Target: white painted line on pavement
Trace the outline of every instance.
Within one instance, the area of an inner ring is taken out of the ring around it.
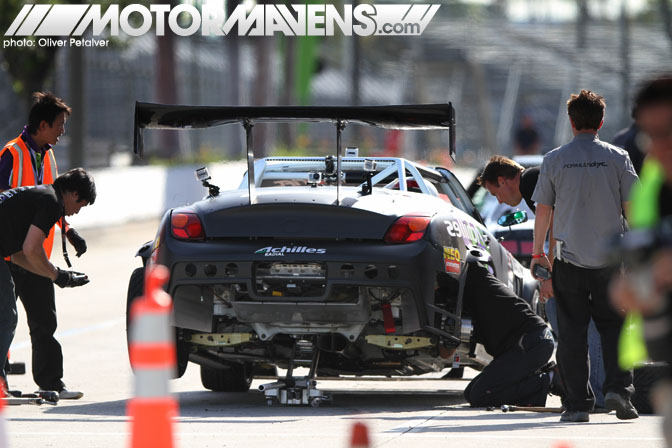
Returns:
[[[529,440],[576,441],[663,441],[663,437],[612,437],[590,436],[543,436],[535,435],[531,436],[492,434],[459,434],[451,432],[446,432],[441,434],[417,433],[405,433],[402,437],[415,436],[425,438],[453,438],[483,440]],[[131,432],[42,432],[38,431],[22,432],[9,431],[11,436],[55,436],[61,438],[65,436],[102,436],[106,437],[115,436],[129,436]],[[329,434],[310,432],[312,433],[302,433],[290,432],[285,434],[264,432],[260,433],[253,433],[245,432],[238,436],[244,438],[266,436],[274,438],[283,435],[290,435],[294,437],[310,438],[339,437],[344,435],[340,433]],[[178,432],[176,437],[217,437],[225,434],[231,438],[231,433],[221,432]],[[375,432],[370,434],[383,444],[387,443],[381,440],[387,433],[380,434]],[[544,425],[540,425],[538,429],[542,429]],[[394,440],[399,441],[396,436]]]
[[[92,325],[84,327],[70,329],[62,331],[57,331],[55,334],[56,339],[60,340],[79,335],[105,329],[124,323],[125,325],[125,318],[114,319],[105,321]],[[18,342],[12,343],[10,350],[15,351],[31,347],[30,339]]]

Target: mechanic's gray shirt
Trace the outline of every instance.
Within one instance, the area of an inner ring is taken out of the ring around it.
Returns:
[[[634,182],[638,179],[627,152],[622,149],[599,140],[597,135],[590,133],[580,133],[569,143],[553,150],[546,154],[543,161],[538,182],[532,197],[534,202],[554,207],[553,232],[556,239],[563,242],[562,259],[576,265],[588,268],[600,268],[607,266],[606,247],[608,239],[624,232],[624,221],[622,215],[622,203],[628,201],[630,190]]]

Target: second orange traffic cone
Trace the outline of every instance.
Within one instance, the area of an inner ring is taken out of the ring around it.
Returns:
[[[368,428],[364,423],[360,422],[356,422],[352,427],[352,431],[350,444],[350,448],[369,448],[369,441]]]

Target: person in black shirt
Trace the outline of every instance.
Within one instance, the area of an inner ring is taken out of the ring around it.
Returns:
[[[51,264],[44,251],[43,244],[50,230],[56,222],[79,212],[81,208],[95,202],[96,192],[93,178],[81,168],[75,168],[56,178],[53,185],[20,187],[0,193],[0,254],[2,258],[11,257],[11,262],[31,272],[50,279],[61,288],[81,286],[89,282],[85,275],[72,271],[65,271]],[[13,338],[17,322],[16,299],[14,289],[14,284],[8,262],[1,260],[0,265],[0,359],[3,367],[2,378],[6,382],[6,375],[4,369],[7,354]]]
[[[466,399],[473,407],[500,406],[504,404],[527,406],[544,406],[551,386],[559,387],[559,376],[550,369],[553,364],[549,363],[555,346],[554,340],[550,330],[546,324],[530,307],[526,302],[488,271],[488,267],[479,263],[471,263],[468,268],[465,289],[465,309],[472,317],[474,324],[473,339],[484,346],[486,352],[494,358],[484,370],[469,383],[464,393]]]
[[[485,188],[491,194],[496,197],[499,203],[504,203],[513,207],[518,206],[523,199],[529,208],[536,213],[536,208],[534,203],[531,199],[533,193],[539,176],[539,166],[526,169],[513,160],[503,156],[496,155],[491,157],[488,163],[481,174],[477,179],[477,183]]]

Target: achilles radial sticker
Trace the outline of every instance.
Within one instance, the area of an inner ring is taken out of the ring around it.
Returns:
[[[443,246],[443,252],[445,268],[446,272],[449,273],[460,274],[461,270],[461,263],[460,265],[461,258],[459,250],[456,248]]]

